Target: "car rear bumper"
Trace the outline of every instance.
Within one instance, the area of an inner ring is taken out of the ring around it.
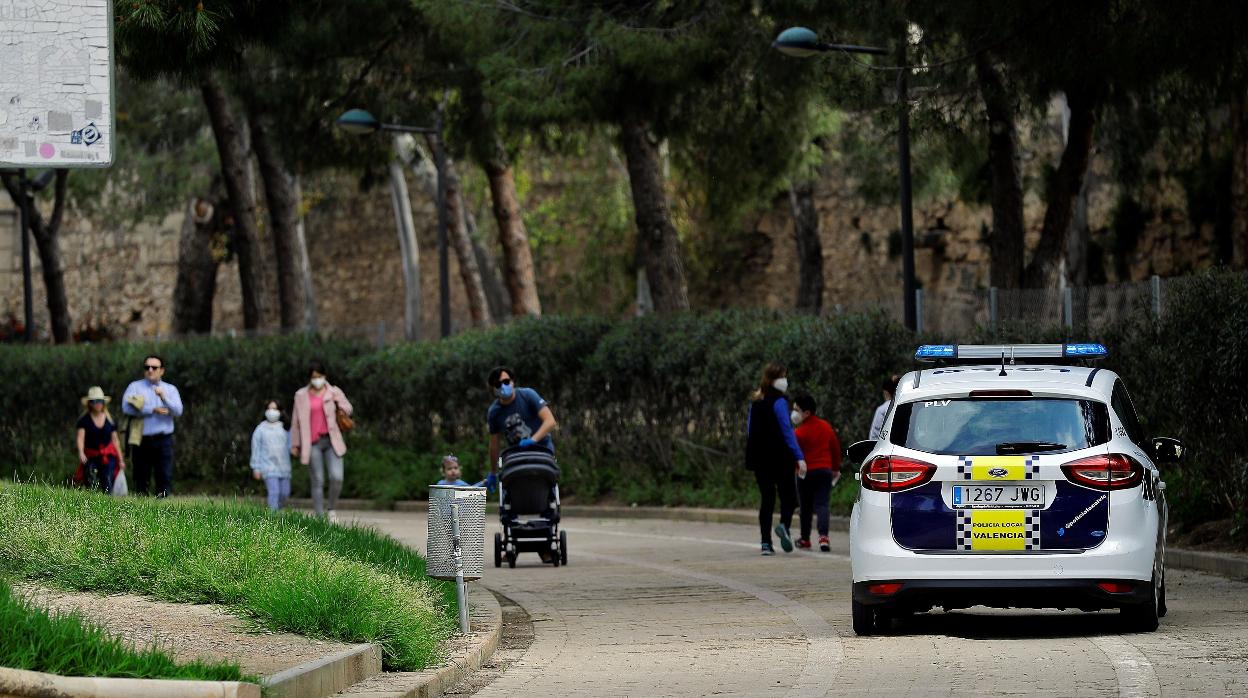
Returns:
[[[1075,608],[1085,610],[1112,609],[1152,602],[1152,593],[1148,582],[1135,580],[1090,579],[1038,580],[941,580],[923,579],[919,580],[890,580],[902,586],[892,594],[872,593],[871,587],[883,582],[855,582],[852,587],[853,599],[858,603],[875,606],[885,605],[901,610],[925,610],[935,607],[950,609],[983,606],[999,608]],[[1131,584],[1131,592],[1109,593],[1097,585],[1101,582],[1115,582]]]
[[[1128,502],[1111,509],[1113,520],[1101,544],[1092,549],[1077,551],[1014,551],[1008,552],[918,551],[901,547],[892,535],[888,497],[866,492],[855,506],[850,518],[850,553],[854,583],[890,580],[961,580],[969,582],[985,579],[1004,579],[1061,584],[1068,580],[1147,580],[1151,577],[1158,546],[1158,521],[1155,515],[1148,516]],[[1111,497],[1111,507],[1119,502]]]

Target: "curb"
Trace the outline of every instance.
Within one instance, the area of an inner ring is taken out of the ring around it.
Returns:
[[[323,698],[334,694],[354,684],[381,673],[382,669],[382,651],[379,645],[366,643],[357,645],[349,649],[295,666],[264,678],[262,682],[274,698]]]
[[[69,677],[16,669],[0,668],[0,697],[45,698],[52,696],[59,698],[261,698],[261,687],[253,683],[176,680],[85,677]]]
[[[1211,552],[1172,548],[1168,547],[1166,551],[1166,561],[1168,565],[1176,567],[1190,569],[1235,579],[1248,580],[1248,556],[1230,553]]]
[[[501,607],[494,595],[478,584],[469,586],[470,624],[473,632],[460,638],[463,644],[453,648],[456,656],[450,658],[445,665],[427,669],[421,672],[399,673],[377,677],[381,684],[375,687],[366,682],[346,692],[344,698],[432,698],[442,695],[484,665],[494,653],[501,637],[502,615]]]
[[[739,509],[718,509],[687,507],[615,506],[566,505],[560,508],[563,514],[574,516],[634,519],[666,519],[705,523],[722,523],[758,525],[758,511]],[[829,516],[829,531],[849,532],[849,517]]]

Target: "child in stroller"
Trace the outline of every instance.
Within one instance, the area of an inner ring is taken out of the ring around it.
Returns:
[[[543,561],[558,566],[567,564],[567,533],[560,530],[559,468],[553,454],[539,446],[509,448],[502,453],[499,483],[500,519],[504,531],[495,535],[495,566],[500,568],[504,558],[513,569],[519,552],[537,552]]]

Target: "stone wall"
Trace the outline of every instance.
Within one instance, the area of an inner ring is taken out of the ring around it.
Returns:
[[[401,259],[388,186],[360,192],[351,177],[332,177],[305,184],[305,195],[315,202],[305,219],[320,326],[327,330],[395,341],[403,337],[403,282]],[[119,338],[152,338],[170,335],[178,237],[185,214],[174,212],[159,222],[128,226],[89,221],[68,211],[59,241],[74,332],[100,328]],[[440,330],[436,238],[436,207],[413,190],[412,203],[419,236],[422,296],[422,335],[434,338]],[[0,321],[23,316],[20,244],[16,217],[4,213],[12,208],[7,196],[0,192]],[[241,294],[236,262],[231,259],[219,265],[214,310],[214,331],[242,330]],[[452,330],[457,331],[471,324],[453,250],[450,255]],[[36,332],[47,337],[48,316],[38,256],[32,245]],[[265,246],[266,280],[272,296],[267,332],[276,324],[276,285],[271,249]]]
[[[354,177],[339,175],[304,181],[305,199],[312,204],[305,221],[321,328],[393,342],[403,335],[403,277],[389,188],[383,185],[361,192]],[[178,236],[184,214],[173,213],[161,221],[131,227],[86,220],[70,211],[60,238],[73,329],[103,328],[118,338],[166,337],[170,331]],[[827,175],[816,188],[825,266],[825,312],[881,307],[900,318],[902,302],[898,207],[893,203],[872,206],[857,195],[853,182]],[[925,319],[935,325],[945,316],[980,312],[989,277],[986,239],[991,219],[989,208],[950,200],[932,199],[915,201],[916,276],[925,294]],[[1164,213],[1151,218],[1123,259],[1104,259],[1105,279],[1110,283],[1189,273],[1215,263],[1213,224],[1194,226],[1187,220],[1185,192],[1174,179],[1162,176],[1149,186],[1150,208]],[[725,287],[705,295],[725,299],[734,306],[791,309],[797,293],[796,251],[787,199],[757,220],[746,276],[716,281]],[[413,182],[411,191],[421,250],[422,336],[435,338],[439,330],[435,206]],[[22,316],[22,287],[17,220],[6,197],[0,192],[0,320]],[[1087,218],[1094,244],[1107,247],[1118,192],[1105,157],[1095,157],[1088,187]],[[237,264],[229,260],[220,266],[214,309],[214,331],[242,330]],[[449,257],[453,332],[471,324],[453,250]],[[47,313],[37,255],[33,250],[36,327],[46,337]],[[1029,193],[1025,205],[1029,247],[1034,247],[1043,215],[1043,202]],[[556,270],[539,270],[538,288],[547,304],[560,287]],[[269,288],[276,289],[270,249],[266,246]],[[492,221],[481,215],[481,234],[492,235]],[[274,306],[268,325],[276,325]]]

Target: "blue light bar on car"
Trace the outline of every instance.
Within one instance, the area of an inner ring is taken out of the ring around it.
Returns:
[[[1076,343],[1076,344],[1064,344],[1064,355],[1070,357],[1102,358],[1108,355],[1108,351],[1104,345],[1099,343]]]
[[[957,349],[955,345],[922,345],[916,350],[915,357],[916,360],[928,360],[942,358],[956,358],[957,354]]]
[[[915,353],[915,360],[933,362],[944,360],[954,360],[964,363],[968,361],[981,360],[985,362],[1014,364],[1019,361],[1086,359],[1099,359],[1107,356],[1108,352],[1105,346],[1099,343],[1072,343],[1068,344],[1037,344],[945,345],[921,345]]]

